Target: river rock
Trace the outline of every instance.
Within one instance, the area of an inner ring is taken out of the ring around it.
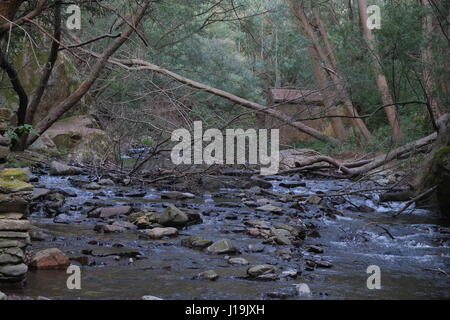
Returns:
[[[117,216],[123,215],[127,215],[131,212],[132,208],[129,206],[117,206],[113,207],[107,207],[101,208],[99,217],[105,219],[106,219]]]
[[[37,269],[66,269],[70,265],[69,259],[63,252],[56,248],[52,248],[37,252],[31,259],[30,267]]]
[[[313,196],[308,197],[306,200],[307,203],[317,205],[321,203],[322,199],[323,198],[316,195],[311,195]]]
[[[310,267],[311,268],[330,268],[332,267],[332,263],[328,261],[324,260],[317,260],[317,261],[309,259],[306,259],[305,261],[306,265]]]
[[[162,228],[156,227],[158,228],[148,229],[150,230],[145,230],[145,234],[149,236],[152,239],[160,239],[164,237],[173,237],[178,235],[178,229],[172,227]]]
[[[43,198],[51,193],[51,190],[43,188],[34,188],[32,195],[32,201],[37,200],[41,198]]]
[[[186,193],[175,191],[166,191],[161,194],[161,198],[164,199],[180,200],[191,199],[195,198],[195,195],[191,193]]]
[[[50,165],[50,174],[56,176],[57,176],[78,175],[82,173],[82,169],[70,166],[69,166],[60,162],[54,161],[52,161]]]
[[[101,189],[101,187],[98,183],[94,182],[92,182],[88,184],[83,187],[87,190],[97,190]]]
[[[283,209],[270,204],[269,204],[256,208],[256,210],[261,211],[273,213],[277,214],[281,214],[283,213]]]
[[[189,219],[187,215],[183,212],[171,204],[170,206],[166,207],[163,212],[161,216],[160,215],[159,224],[160,224],[167,227],[180,227],[184,226],[188,223]]]
[[[116,184],[110,179],[100,179],[98,182],[99,185],[104,186],[113,186]]]
[[[214,281],[218,279],[219,277],[219,275],[213,270],[209,270],[202,272],[198,274],[193,278],[197,279],[201,279],[205,280]]]
[[[195,249],[203,249],[209,246],[213,243],[213,241],[199,237],[193,236],[192,236],[182,239],[181,244],[183,246]]]
[[[149,301],[157,301],[162,300],[164,299],[155,296],[147,295],[145,296],[144,297],[143,295],[142,300]]]
[[[27,273],[28,269],[27,265],[23,263],[15,265],[0,265],[0,280],[2,278],[1,277],[14,278],[22,277]]]
[[[310,252],[311,252],[319,254],[323,253],[324,251],[323,249],[317,246],[312,245],[308,247],[307,251]]]
[[[7,231],[27,231],[31,229],[31,224],[26,220],[18,220],[0,219],[0,230]]]
[[[281,273],[281,277],[286,278],[296,278],[298,274],[298,270],[294,269],[289,269],[287,270],[286,270]]]
[[[268,189],[272,187],[272,183],[269,182],[263,179],[256,176],[252,176],[249,181],[244,184],[243,187],[245,189],[250,189],[253,187],[259,187],[264,189]]]
[[[16,180],[24,182],[29,182],[29,177],[32,173],[28,170],[30,169],[14,168],[9,168],[1,170],[0,173],[0,179],[5,180]]]
[[[111,225],[115,226],[130,230],[136,230],[138,227],[136,225],[131,223],[127,221],[116,221]]]
[[[296,290],[298,296],[301,297],[311,297],[312,295],[311,291],[308,285],[304,283],[299,283],[301,284],[295,284],[294,286]]]
[[[159,215],[156,213],[152,212],[144,213],[146,212],[141,212],[142,215],[132,221],[139,229],[150,229],[151,225],[157,223],[159,220]]]
[[[206,249],[209,253],[218,254],[224,254],[231,253],[229,254],[237,253],[237,249],[229,240],[225,239],[224,240],[220,240],[215,242]]]
[[[33,190],[33,186],[32,185],[22,181],[18,180],[6,180],[0,179],[0,193],[6,194],[17,193],[32,191]]]
[[[235,257],[237,258],[232,258],[228,259],[228,263],[234,265],[248,265],[249,263],[246,259],[239,257]]]
[[[112,224],[114,225],[102,225],[100,228],[103,233],[121,233],[127,231],[125,230],[127,229],[122,226],[116,225]]]
[[[268,274],[275,274],[277,270],[276,271],[276,267],[271,265],[265,264],[261,265],[258,265],[251,267],[247,270],[247,274],[251,277],[257,277]]]

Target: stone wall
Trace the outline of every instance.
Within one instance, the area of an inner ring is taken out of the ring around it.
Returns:
[[[30,222],[26,219],[28,212],[28,205],[31,198],[33,187],[28,182],[28,175],[26,171],[22,169],[5,169],[0,171],[0,286],[7,284],[23,284],[28,270],[25,250],[30,241],[29,231],[31,227]]]

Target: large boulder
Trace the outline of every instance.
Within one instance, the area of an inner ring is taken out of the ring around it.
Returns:
[[[31,149],[43,151],[49,153],[62,153],[67,154],[67,158],[74,162],[93,161],[112,157],[111,150],[111,142],[105,131],[102,130],[98,124],[92,117],[85,115],[79,115],[60,120],[55,123],[32,144]]]
[[[37,252],[32,258],[30,265],[30,267],[37,269],[65,269],[70,265],[69,259],[63,252],[56,248],[51,248],[53,249],[48,249]]]
[[[435,142],[434,147],[419,176],[416,191],[417,194],[427,193],[427,191],[435,188],[434,195],[432,202],[435,202],[443,214],[450,216],[450,134],[450,114],[446,114],[438,121],[438,128],[439,128],[437,141]],[[425,197],[419,200],[419,204],[426,202],[429,197]]]
[[[50,165],[50,174],[56,176],[57,176],[77,175],[82,173],[82,170],[78,168],[70,166],[60,162],[54,161],[52,161]]]
[[[233,254],[238,252],[237,248],[230,241],[226,239],[224,239],[215,242],[206,249],[209,253],[218,254]]]
[[[166,207],[163,212],[161,216],[160,215],[159,224],[160,224],[167,227],[180,227],[184,226],[188,223],[189,219],[189,217],[183,212],[171,204],[170,206]]]

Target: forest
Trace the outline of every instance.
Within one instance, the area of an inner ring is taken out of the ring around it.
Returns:
[[[0,0],[0,300],[70,300],[74,299],[183,300],[450,299],[450,0],[70,0]]]

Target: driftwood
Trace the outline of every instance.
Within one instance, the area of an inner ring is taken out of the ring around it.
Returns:
[[[437,137],[437,132],[430,135],[392,150],[385,154],[380,155],[372,159],[361,160],[348,163],[343,163],[333,158],[326,156],[318,156],[307,158],[305,160],[296,162],[296,168],[282,171],[281,174],[289,174],[301,171],[306,168],[310,170],[314,168],[312,165],[323,162],[325,162],[329,164],[345,177],[353,177],[366,174],[372,170],[382,166],[391,161],[400,158],[405,154],[410,153],[434,142]],[[323,169],[323,166],[319,167],[317,165],[317,169]]]

